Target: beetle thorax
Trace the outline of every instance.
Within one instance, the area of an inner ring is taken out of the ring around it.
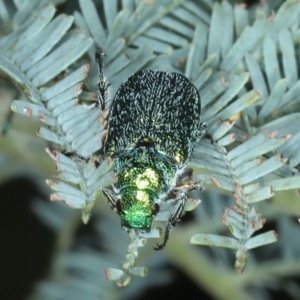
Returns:
[[[115,185],[122,194],[122,189],[129,187],[134,187],[138,190],[151,190],[159,197],[161,193],[166,193],[176,186],[176,178],[177,166],[175,162],[171,160],[163,154],[158,152],[153,148],[141,147],[126,151],[114,159],[114,170],[119,179]]]

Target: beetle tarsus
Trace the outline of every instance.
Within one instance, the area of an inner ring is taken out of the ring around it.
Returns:
[[[162,244],[158,244],[157,242],[157,247],[152,248],[157,251],[160,251],[164,249],[168,241],[170,234],[171,231],[174,226],[171,223],[169,219],[167,226],[166,225],[166,229],[163,243]]]

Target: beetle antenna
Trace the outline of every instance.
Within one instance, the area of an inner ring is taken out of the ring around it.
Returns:
[[[102,111],[104,111],[108,110],[108,87],[109,85],[104,74],[103,60],[102,57],[106,55],[102,51],[101,53],[97,52],[95,54],[95,60],[98,66],[99,82],[98,80],[97,87],[97,95],[98,105]]]

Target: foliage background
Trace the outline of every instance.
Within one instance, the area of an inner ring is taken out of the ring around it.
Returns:
[[[111,211],[103,198],[97,201],[88,225],[82,224],[80,211],[72,209],[61,203],[49,201],[51,191],[45,184],[45,179],[57,174],[53,162],[45,153],[44,148],[52,145],[33,134],[42,125],[40,121],[23,115],[11,113],[10,107],[13,99],[26,100],[26,92],[15,88],[15,79],[2,72],[0,84],[0,120],[3,129],[0,141],[0,198],[2,202],[1,217],[2,240],[1,259],[5,278],[0,291],[0,299],[132,299],[161,298],[184,291],[187,299],[197,299],[204,296],[213,299],[274,299],[279,296],[294,299],[299,299],[300,242],[297,218],[300,214],[298,190],[279,191],[268,201],[257,202],[258,210],[268,222],[261,231],[277,230],[279,242],[249,251],[245,270],[241,276],[234,271],[234,253],[232,249],[194,246],[189,245],[190,236],[200,232],[229,236],[228,230],[221,222],[223,209],[234,204],[231,192],[209,187],[199,196],[203,202],[195,211],[187,214],[173,232],[167,248],[161,253],[152,250],[153,240],[149,240],[145,247],[140,250],[137,265],[147,265],[149,272],[148,278],[134,277],[130,286],[124,289],[117,289],[113,283],[105,280],[104,269],[108,267],[119,268],[127,248],[128,238],[120,228],[118,216]],[[107,72],[115,89],[131,72],[143,67],[150,67],[184,72],[193,77],[193,62],[183,59],[192,53],[191,49],[198,51],[201,44],[198,39],[193,38],[195,30],[201,31],[202,24],[212,36],[205,56],[206,68],[196,83],[203,89],[204,99],[218,97],[222,94],[216,85],[205,85],[205,80],[211,79],[221,71],[226,78],[231,78],[224,70],[231,70],[230,76],[239,75],[245,71],[250,72],[251,79],[239,92],[241,96],[256,87],[262,94],[259,105],[271,95],[276,98],[286,82],[282,81],[283,76],[288,79],[288,90],[293,91],[283,104],[273,107],[268,107],[255,118],[255,109],[246,107],[243,113],[236,116],[237,123],[236,136],[242,135],[244,127],[238,123],[248,124],[248,135],[255,134],[254,130],[284,116],[288,116],[288,123],[295,124],[287,133],[295,134],[299,128],[297,115],[291,114],[298,112],[299,35],[298,24],[293,24],[289,29],[292,33],[292,39],[283,40],[290,35],[281,29],[270,34],[275,40],[278,35],[290,56],[283,55],[283,45],[276,53],[282,78],[274,72],[267,73],[264,63],[266,57],[259,48],[235,49],[232,61],[236,59],[242,61],[232,69],[228,60],[223,61],[231,47],[222,46],[220,58],[212,56],[220,38],[209,26],[210,22],[222,26],[223,17],[219,8],[228,9],[229,2],[225,1],[219,6],[212,1],[169,1],[168,10],[160,22],[146,13],[138,27],[127,28],[129,38],[114,45],[113,34],[110,41],[105,41],[107,48],[111,50],[121,48],[119,65],[123,64],[121,53],[126,51],[135,58],[122,72],[114,74],[115,65],[106,58]],[[61,70],[52,78],[44,79],[46,86],[57,82],[65,75],[70,74],[85,63],[92,63],[90,73],[86,81],[82,98],[89,100],[95,83],[96,69],[93,63],[93,52],[103,46],[100,31],[84,28],[82,15],[87,14],[88,6],[76,1],[39,1],[40,8],[47,3],[55,4],[57,10],[54,15],[75,15],[74,27],[79,26],[97,40],[94,45],[83,37],[86,49],[67,66],[61,66]],[[1,41],[20,19],[12,17],[22,1],[0,1],[0,8],[7,7],[7,15],[1,14]],[[283,1],[270,1],[263,5],[250,7],[248,23],[255,24],[254,31],[260,33],[259,21],[263,13],[270,18],[272,8],[277,12]],[[185,15],[186,9],[190,3],[198,5],[203,13],[200,26],[197,18],[188,19],[189,14]],[[107,11],[102,10],[104,1],[93,1],[102,21],[108,15],[110,6],[106,5]],[[279,82],[276,92],[272,93],[269,74],[274,74],[273,83]],[[285,121],[266,128],[279,130],[287,126]],[[165,25],[175,19],[182,27],[172,29]],[[196,153],[193,164],[204,169],[210,168],[199,161]],[[285,172],[298,172],[298,163],[288,166]],[[166,40],[158,41],[152,38],[161,33],[162,29]],[[149,24],[150,32],[143,34],[143,25],[152,20]],[[231,39],[236,40],[243,29],[235,28],[236,33]],[[135,1],[110,2],[118,3],[117,8]],[[288,155],[290,147],[282,150],[290,159],[297,156]],[[216,119],[208,122],[216,130]],[[112,26],[112,21],[106,19],[105,27]],[[291,101],[295,105],[289,110],[285,109]],[[294,65],[286,58],[294,55]],[[262,33],[258,43],[266,41]],[[270,119],[267,112],[275,112],[274,116]],[[215,91],[216,95],[208,96],[210,90]],[[294,5],[299,5],[298,1],[288,1]],[[292,145],[298,153],[298,143]],[[16,51],[11,58],[19,57]],[[262,176],[259,181],[270,179]],[[154,48],[154,52],[149,48],[148,43]],[[11,57],[8,47],[5,52]],[[19,51],[25,51],[20,44]],[[262,155],[263,159],[270,158]],[[268,84],[261,83],[268,80]]]

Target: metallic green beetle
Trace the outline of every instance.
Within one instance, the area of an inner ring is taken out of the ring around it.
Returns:
[[[120,87],[116,93],[110,106],[107,97],[108,84],[103,74],[103,68],[101,54],[96,53],[96,61],[99,67],[98,102],[100,109],[108,111],[107,124],[107,134],[104,138],[102,152],[105,157],[111,157],[114,163],[113,169],[117,177],[117,182],[109,188],[103,189],[103,193],[112,209],[116,210],[120,216],[122,227],[127,230],[134,228],[149,233],[154,217],[159,212],[160,202],[174,202],[175,206],[167,224],[163,243],[154,249],[158,250],[164,248],[168,240],[170,231],[182,214],[187,197],[187,193],[192,190],[202,190],[202,182],[179,186],[180,178],[185,172],[186,165],[195,144],[206,132],[206,124],[200,120],[201,108],[201,102],[199,94],[194,85],[184,76],[178,73],[147,70],[139,71],[128,78]]]

